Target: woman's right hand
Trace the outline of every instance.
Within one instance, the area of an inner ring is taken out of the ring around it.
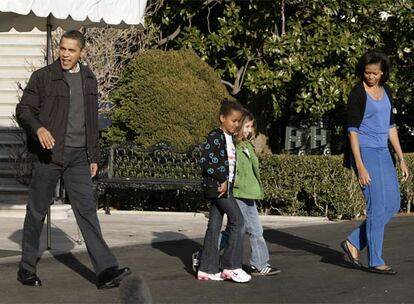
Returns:
[[[368,172],[365,167],[365,166],[362,165],[362,166],[358,168],[358,180],[361,187],[364,187],[369,185],[371,181],[371,179]]]

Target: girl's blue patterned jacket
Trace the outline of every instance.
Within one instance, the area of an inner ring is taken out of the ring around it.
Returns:
[[[202,155],[199,161],[202,168],[204,194],[206,198],[218,198],[218,192],[217,192],[219,185],[229,179],[229,165],[226,147],[226,142],[224,132],[219,127],[209,132],[206,141],[203,145],[202,150]]]

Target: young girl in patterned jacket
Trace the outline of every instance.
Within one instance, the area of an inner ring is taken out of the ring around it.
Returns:
[[[218,281],[226,279],[241,283],[250,282],[251,276],[242,270],[243,244],[243,216],[233,196],[233,188],[236,166],[236,149],[233,140],[233,134],[239,125],[243,109],[240,103],[224,100],[221,105],[219,113],[219,128],[215,128],[208,134],[207,139],[203,147],[202,157],[200,159],[203,175],[203,187],[205,197],[210,200],[211,204],[208,225],[204,240],[203,253],[200,259],[200,265],[197,274],[197,280],[213,280]],[[221,229],[224,213],[227,217],[228,245],[225,249],[220,259],[219,251],[217,246]]]
[[[239,125],[234,135],[236,146],[237,170],[233,190],[233,194],[243,216],[245,232],[249,235],[251,252],[250,262],[251,270],[250,274],[253,276],[271,276],[281,273],[280,269],[273,267],[269,264],[269,252],[263,234],[263,228],[261,224],[255,200],[263,199],[264,194],[262,183],[260,178],[259,161],[255,151],[254,147],[250,141],[255,132],[255,120],[253,114],[245,108],[244,110]],[[199,260],[202,255],[202,251],[198,251],[192,254],[192,265],[194,272],[199,266]],[[228,230],[222,232],[221,238],[219,246],[220,252],[227,246],[228,234]]]

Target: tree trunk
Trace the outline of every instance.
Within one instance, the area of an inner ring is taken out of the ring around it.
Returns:
[[[280,10],[281,18],[281,35],[285,35],[286,31],[285,30],[285,0],[281,0]]]

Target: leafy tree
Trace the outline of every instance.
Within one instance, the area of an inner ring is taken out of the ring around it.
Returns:
[[[121,69],[130,59],[146,49],[156,48],[166,50],[192,49],[217,72],[230,93],[254,110],[259,118],[259,126],[262,132],[266,130],[276,152],[282,147],[284,128],[287,124],[311,124],[320,121],[320,117],[325,117],[339,140],[343,121],[343,112],[348,93],[355,82],[354,69],[356,62],[365,51],[373,47],[381,47],[390,55],[394,67],[390,83],[395,94],[398,111],[398,120],[405,145],[412,141],[414,126],[410,118],[414,114],[413,97],[413,46],[414,6],[413,1],[369,0],[274,0],[270,1],[254,0],[203,0],[199,1],[185,0],[170,1],[164,0],[149,0],[146,21],[147,29],[142,33],[135,30],[121,31],[110,29],[98,29],[86,31],[92,47],[88,60],[92,62],[100,81],[103,99],[109,101],[107,97],[117,84]]]
[[[206,61],[217,70],[223,81],[230,89],[233,95],[238,94],[241,90],[244,78],[250,66],[255,65],[255,61],[260,60],[263,55],[263,44],[267,36],[278,33],[278,26],[277,26],[279,6],[278,1],[261,1],[255,0],[239,1],[208,0],[204,1],[179,0],[181,1],[165,1],[163,6],[154,17],[152,21],[161,25],[160,30],[165,34],[173,31],[175,39],[167,43],[166,48],[180,49],[184,47],[193,49]]]
[[[162,8],[152,17],[152,22],[160,24],[160,31],[166,36],[173,33],[168,39],[163,38],[165,49],[192,48],[204,60],[214,67],[232,94],[262,113],[260,117],[266,121],[265,125],[272,121],[284,125],[292,121],[318,121],[321,116],[331,117],[331,127],[339,132],[344,104],[348,94],[355,81],[354,69],[357,61],[364,52],[373,47],[383,47],[390,55],[399,72],[393,74],[391,84],[399,97],[404,92],[403,104],[412,99],[412,90],[413,76],[408,71],[412,67],[413,33],[413,4],[409,1],[399,1],[381,0],[373,2],[366,0],[325,1],[319,0],[308,1],[210,0],[201,1],[182,0],[178,1],[164,1]],[[391,14],[390,18],[384,18],[384,14]],[[279,127],[282,134],[285,128]]]
[[[393,72],[391,80],[391,84],[396,97],[395,101],[397,109],[397,123],[399,127],[400,138],[405,151],[414,151],[414,142],[413,138],[414,132],[414,126],[412,118],[414,115],[414,76],[413,72],[414,64],[414,3],[411,1],[398,1],[397,5],[390,6],[384,13],[384,18],[387,18],[386,26],[383,31],[384,42],[386,52],[391,55],[393,66]]]

